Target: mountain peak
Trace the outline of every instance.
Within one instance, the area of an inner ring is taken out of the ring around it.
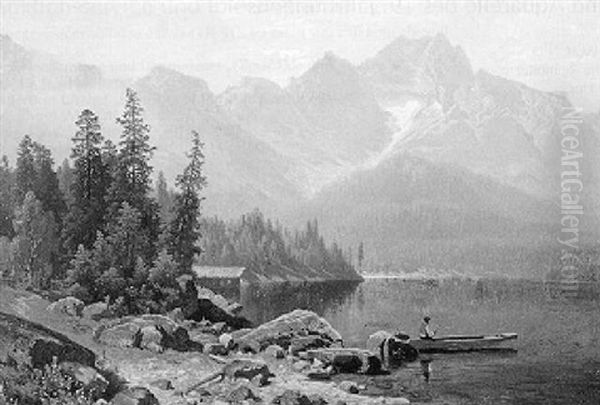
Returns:
[[[157,65],[152,68],[148,74],[137,81],[136,84],[152,90],[159,93],[170,92],[184,92],[186,93],[190,91],[212,94],[208,87],[207,83],[203,80],[199,78],[187,75],[171,68],[161,65]]]
[[[289,90],[297,95],[301,94],[315,96],[319,94],[323,95],[327,93],[328,97],[345,94],[346,95],[361,87],[359,74],[350,62],[330,52],[326,52],[323,57],[318,60],[305,72],[300,77],[292,79],[289,86]]]
[[[207,83],[203,80],[199,78],[187,75],[178,71],[162,65],[157,65],[151,69],[148,74],[135,82],[134,87],[142,93],[151,93],[157,95],[166,103],[172,103],[176,100],[186,100],[186,102],[203,109],[214,109],[216,105],[215,97],[208,87]]]

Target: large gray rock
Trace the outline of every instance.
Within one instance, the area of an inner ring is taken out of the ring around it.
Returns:
[[[341,335],[323,318],[311,311],[303,310],[295,310],[295,311],[285,314],[254,329],[236,339],[236,341],[241,349],[255,350],[255,348],[263,350],[270,345],[277,344],[287,349],[294,340],[298,343],[303,338],[314,343],[318,338],[320,346],[326,347],[342,341]],[[307,344],[305,348],[311,345]]]
[[[143,387],[132,387],[124,390],[120,392],[114,397],[110,403],[112,405],[159,405],[159,402],[156,398],[147,388]]]
[[[47,311],[58,314],[72,316],[81,316],[83,310],[85,306],[84,302],[74,297],[65,297],[51,304],[47,307]]]
[[[91,304],[84,307],[82,311],[82,317],[93,320],[97,321],[104,318],[109,318],[113,317],[113,313],[109,310],[108,305],[104,302],[97,302]]]
[[[39,368],[52,363],[55,357],[58,363],[67,361],[76,362],[88,366],[93,367],[95,363],[95,354],[88,349],[74,342],[65,336],[42,326],[15,316],[0,312],[0,363],[23,365]]]
[[[131,322],[125,322],[127,323],[120,324],[101,330],[97,335],[98,341],[106,345],[126,348],[133,347],[139,347],[142,339],[141,329],[139,325]]]
[[[232,379],[238,379],[242,378],[251,381],[255,381],[259,378],[261,384],[265,384],[272,375],[266,363],[260,360],[248,359],[235,359],[224,368],[224,377],[228,377]]]
[[[382,372],[382,363],[379,358],[369,351],[361,349],[345,348],[327,348],[323,349],[308,350],[307,355],[307,359],[312,360],[317,359],[327,365],[331,365],[337,373],[343,373],[378,374]]]
[[[197,350],[197,345],[191,343],[187,330],[179,325],[171,319],[165,316],[159,315],[143,315],[139,317],[126,317],[121,319],[116,323],[111,326],[106,327],[102,327],[96,331],[96,337],[102,343],[113,346],[124,347],[133,347],[160,352],[168,348],[181,351],[190,350]]]
[[[251,321],[239,315],[242,309],[239,304],[230,302],[222,296],[206,288],[200,288],[197,293],[197,304],[194,312],[190,314],[187,318],[199,321],[205,319],[214,322],[223,322],[235,329],[251,327]]]
[[[273,399],[272,404],[281,405],[326,405],[327,401],[315,394],[307,394],[292,390],[286,390],[280,395],[279,395]]]

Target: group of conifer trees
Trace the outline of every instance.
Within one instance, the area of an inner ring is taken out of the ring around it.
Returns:
[[[200,216],[201,192],[207,184],[203,169],[204,162],[203,145],[197,132],[193,131],[187,164],[175,182],[176,190],[169,189],[163,174],[159,173],[156,191],[151,187],[153,148],[150,142],[150,127],[144,122],[143,108],[135,91],[127,88],[125,108],[117,121],[122,129],[118,145],[103,137],[98,115],[88,109],[82,111],[76,121],[71,156],[56,171],[50,150],[27,135],[19,143],[15,169],[11,167],[5,155],[0,162],[0,276],[22,287],[38,290],[57,290],[88,302],[107,301],[124,313],[162,312],[181,305],[189,292],[179,276],[192,275],[192,263],[248,266],[259,272],[268,272],[270,266],[285,266],[299,272],[316,270],[343,278],[355,276],[354,269],[336,244],[326,247],[315,222],[308,223],[305,231],[293,234],[265,219],[259,211],[245,215],[238,221],[225,222],[217,218],[204,219]]]
[[[199,263],[207,265],[244,266],[267,275],[272,267],[283,266],[305,272],[315,271],[330,278],[344,279],[357,277],[350,258],[335,242],[328,247],[320,234],[317,221],[308,221],[304,230],[291,232],[280,225],[264,218],[260,211],[256,210],[243,216],[239,220],[225,221],[215,217],[202,219],[202,236],[200,240],[202,253],[199,257]]]
[[[187,164],[176,180],[177,192],[170,192],[170,205],[166,216],[154,196],[151,181],[153,168],[150,162],[154,149],[150,142],[150,130],[143,117],[143,108],[135,91],[128,89],[123,113],[117,120],[122,129],[118,146],[103,137],[98,116],[91,110],[83,110],[76,121],[76,131],[72,141],[71,165],[67,160],[56,172],[50,150],[26,135],[19,144],[16,165],[13,170],[5,156],[0,163],[0,273],[20,286],[35,289],[61,288],[89,302],[107,299],[125,312],[160,312],[176,305],[181,298],[181,287],[177,281],[179,276],[190,273],[194,256],[199,253],[197,241],[200,235],[200,215],[201,191],[205,186],[203,145],[197,132],[192,131],[192,142]]]

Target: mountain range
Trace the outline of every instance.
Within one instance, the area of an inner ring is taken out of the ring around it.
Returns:
[[[0,41],[1,112],[0,117],[0,152],[14,158],[19,139],[26,133],[51,147],[58,161],[68,156],[76,117],[86,107],[99,114],[105,135],[116,140],[120,131],[114,121],[122,108],[125,87],[132,87],[139,93],[151,131],[151,140],[157,147],[153,164],[171,179],[183,168],[192,128],[201,134],[206,146],[208,185],[204,212],[230,218],[257,207],[294,227],[312,217],[318,218],[324,235],[352,248],[364,241],[367,271],[410,271],[424,266],[540,277],[548,269],[560,229],[561,121],[573,107],[564,94],[543,92],[482,70],[474,71],[465,52],[441,34],[415,39],[400,37],[357,66],[329,52],[285,87],[263,78],[249,77],[215,95],[204,80],[159,65],[134,82],[106,78],[97,66],[67,64],[52,56],[25,48],[3,35]],[[599,246],[600,212],[600,159],[600,112],[585,114],[580,125],[585,216],[581,221],[581,232],[587,245]]]

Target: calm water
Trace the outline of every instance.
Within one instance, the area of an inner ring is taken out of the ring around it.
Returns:
[[[600,300],[567,301],[548,292],[539,283],[495,280],[479,282],[461,280],[411,281],[392,279],[370,279],[358,285],[281,285],[276,288],[251,288],[242,292],[242,302],[248,316],[257,322],[262,322],[295,308],[311,309],[324,316],[344,337],[347,346],[364,346],[369,335],[379,330],[402,330],[416,337],[419,323],[424,314],[430,314],[440,334],[515,332],[520,335],[516,345],[518,352],[510,354],[485,354],[479,353],[429,356],[420,361],[402,366],[386,377],[340,376],[335,378],[355,380],[367,386],[366,393],[370,395],[405,396],[418,402],[458,404],[532,404],[549,405],[600,404]]]

